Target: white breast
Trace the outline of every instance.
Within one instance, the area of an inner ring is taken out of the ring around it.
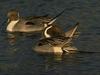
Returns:
[[[46,28],[44,32],[44,34],[46,38],[50,38],[51,36],[46,32],[53,26],[50,26]]]
[[[7,28],[7,32],[8,31],[12,32],[13,31],[13,27],[17,24],[15,23],[18,23],[19,20],[15,20],[17,21],[12,21],[8,24]]]

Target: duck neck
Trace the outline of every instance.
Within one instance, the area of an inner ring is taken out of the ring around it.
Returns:
[[[48,30],[52,28],[52,26],[50,26],[46,28],[44,32],[44,36],[47,38],[50,38],[51,36],[52,35],[48,34]]]
[[[14,20],[9,22],[7,27],[7,31],[12,32],[14,27],[19,21],[20,20]]]

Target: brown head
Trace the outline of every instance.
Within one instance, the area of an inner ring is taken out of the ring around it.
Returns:
[[[10,21],[14,21],[19,19],[19,12],[16,10],[10,10],[7,15],[7,16]]]

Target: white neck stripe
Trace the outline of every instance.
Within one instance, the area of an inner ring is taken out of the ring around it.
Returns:
[[[51,28],[53,27],[51,26],[50,26],[46,28],[44,32],[45,37],[47,38],[52,37],[46,32]]]
[[[19,21],[20,20],[15,20],[17,21],[12,21],[8,24],[7,28],[7,32],[8,31],[12,32],[14,27]]]

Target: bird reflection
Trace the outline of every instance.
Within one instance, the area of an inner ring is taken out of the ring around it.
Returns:
[[[15,45],[17,39],[16,34],[8,33],[7,38],[10,45]]]
[[[58,67],[64,65],[64,64],[68,65],[67,64],[71,65],[74,64],[78,64],[79,62],[78,63],[79,60],[75,57],[77,57],[77,53],[68,54],[67,52],[67,54],[57,55],[47,55],[49,54],[45,55],[42,55],[42,57],[46,58],[43,60],[45,60],[44,64],[44,68],[46,72],[54,71],[60,68],[58,68]],[[61,64],[62,64],[62,65],[61,65]]]

